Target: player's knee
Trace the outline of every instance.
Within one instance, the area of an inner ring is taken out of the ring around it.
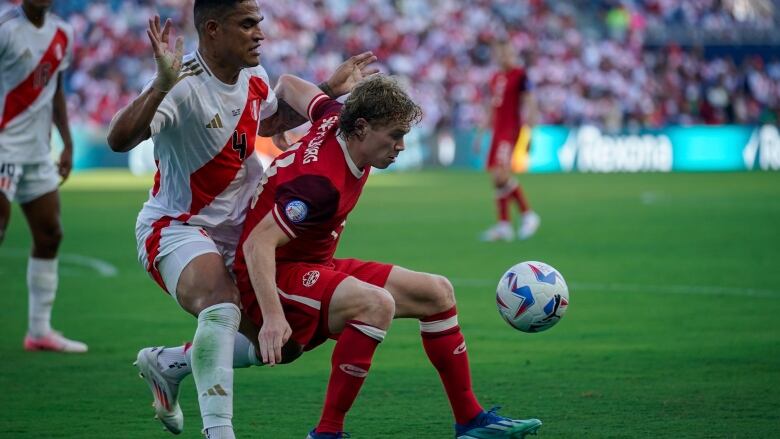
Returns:
[[[59,224],[52,224],[44,227],[34,233],[34,244],[38,252],[49,253],[56,254],[56,253],[63,238],[63,231]]]
[[[234,284],[222,282],[209,289],[204,299],[209,303],[205,307],[220,303],[232,303],[240,308],[240,295]]]
[[[385,329],[390,325],[395,313],[395,302],[391,294],[386,289],[371,286],[366,291],[365,298],[362,302],[361,309],[357,318],[363,322],[371,324],[380,328]]]
[[[229,279],[215,278],[205,278],[201,276],[196,279],[182,277],[179,280],[177,287],[177,299],[180,305],[186,310],[192,314],[197,316],[201,311],[211,306],[223,303],[231,303],[240,307],[240,296],[238,291],[234,284]]]
[[[494,188],[498,190],[503,188],[507,183],[508,182],[508,178],[504,176],[502,176],[494,175],[492,180]]]
[[[455,299],[454,288],[451,282],[446,277],[439,275],[431,275],[432,279],[431,284],[431,300],[437,312],[442,312],[450,309],[455,306],[456,301]]]

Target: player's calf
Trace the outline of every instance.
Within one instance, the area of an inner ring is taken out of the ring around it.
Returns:
[[[343,426],[345,417],[355,400],[369,371],[374,353],[379,343],[383,341],[395,311],[395,303],[391,295],[385,290],[360,281],[349,276],[341,282],[334,292],[328,313],[330,331],[339,334],[331,359],[332,368],[321,419],[317,426],[308,436],[314,438],[336,438],[343,437]]]

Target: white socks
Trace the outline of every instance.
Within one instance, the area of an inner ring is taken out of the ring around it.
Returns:
[[[186,345],[174,347],[165,347],[158,357],[158,365],[167,375],[172,376],[179,380],[192,373],[191,365],[192,363],[192,348],[190,347],[185,351]],[[233,368],[247,368],[253,366],[262,366],[262,362],[257,356],[255,347],[246,336],[237,331],[234,341],[233,360]]]
[[[237,333],[235,339],[235,344],[233,354],[233,368],[247,368],[253,366],[262,366],[262,363],[256,354],[256,350],[252,342],[245,336],[241,333]]]
[[[198,325],[191,350],[191,365],[198,393],[199,404],[205,432],[208,438],[231,439],[235,437],[232,430],[233,400],[233,361],[234,341],[240,321],[240,312],[238,307],[231,303],[221,303],[207,308],[198,315]],[[212,431],[215,427],[228,427],[217,430]]]
[[[205,430],[204,432],[206,439],[235,439],[235,435],[232,427],[228,426],[220,426],[218,427],[213,427]]]
[[[52,259],[43,259],[30,257],[28,263],[27,272],[28,298],[28,315],[29,321],[28,332],[33,337],[40,337],[48,334],[51,330],[50,324],[52,307],[55,299],[58,282],[58,276],[57,272],[58,262],[56,258]]]

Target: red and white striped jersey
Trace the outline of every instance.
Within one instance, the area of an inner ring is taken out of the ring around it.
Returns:
[[[37,28],[31,23],[20,7],[15,7],[0,15],[0,161],[12,161],[16,163],[34,163],[49,160],[50,136],[52,125],[53,99],[57,86],[57,75],[69,66],[73,55],[73,29],[56,15],[46,12],[43,27]]]
[[[249,200],[262,175],[262,164],[253,149],[260,121],[276,112],[277,102],[264,67],[258,66],[241,70],[237,83],[230,85],[222,82],[212,74],[198,51],[184,56],[182,72],[178,81],[159,106],[151,124],[155,160],[158,169],[149,198],[139,214],[138,222],[154,227],[162,221],[176,221],[206,228],[211,232],[216,228],[235,228],[240,230]]]

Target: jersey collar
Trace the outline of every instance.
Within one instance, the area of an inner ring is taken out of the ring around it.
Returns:
[[[337,132],[336,138],[341,148],[345,158],[345,160],[351,172],[355,178],[359,179],[363,177],[365,171],[358,168],[349,153],[346,143]]]

